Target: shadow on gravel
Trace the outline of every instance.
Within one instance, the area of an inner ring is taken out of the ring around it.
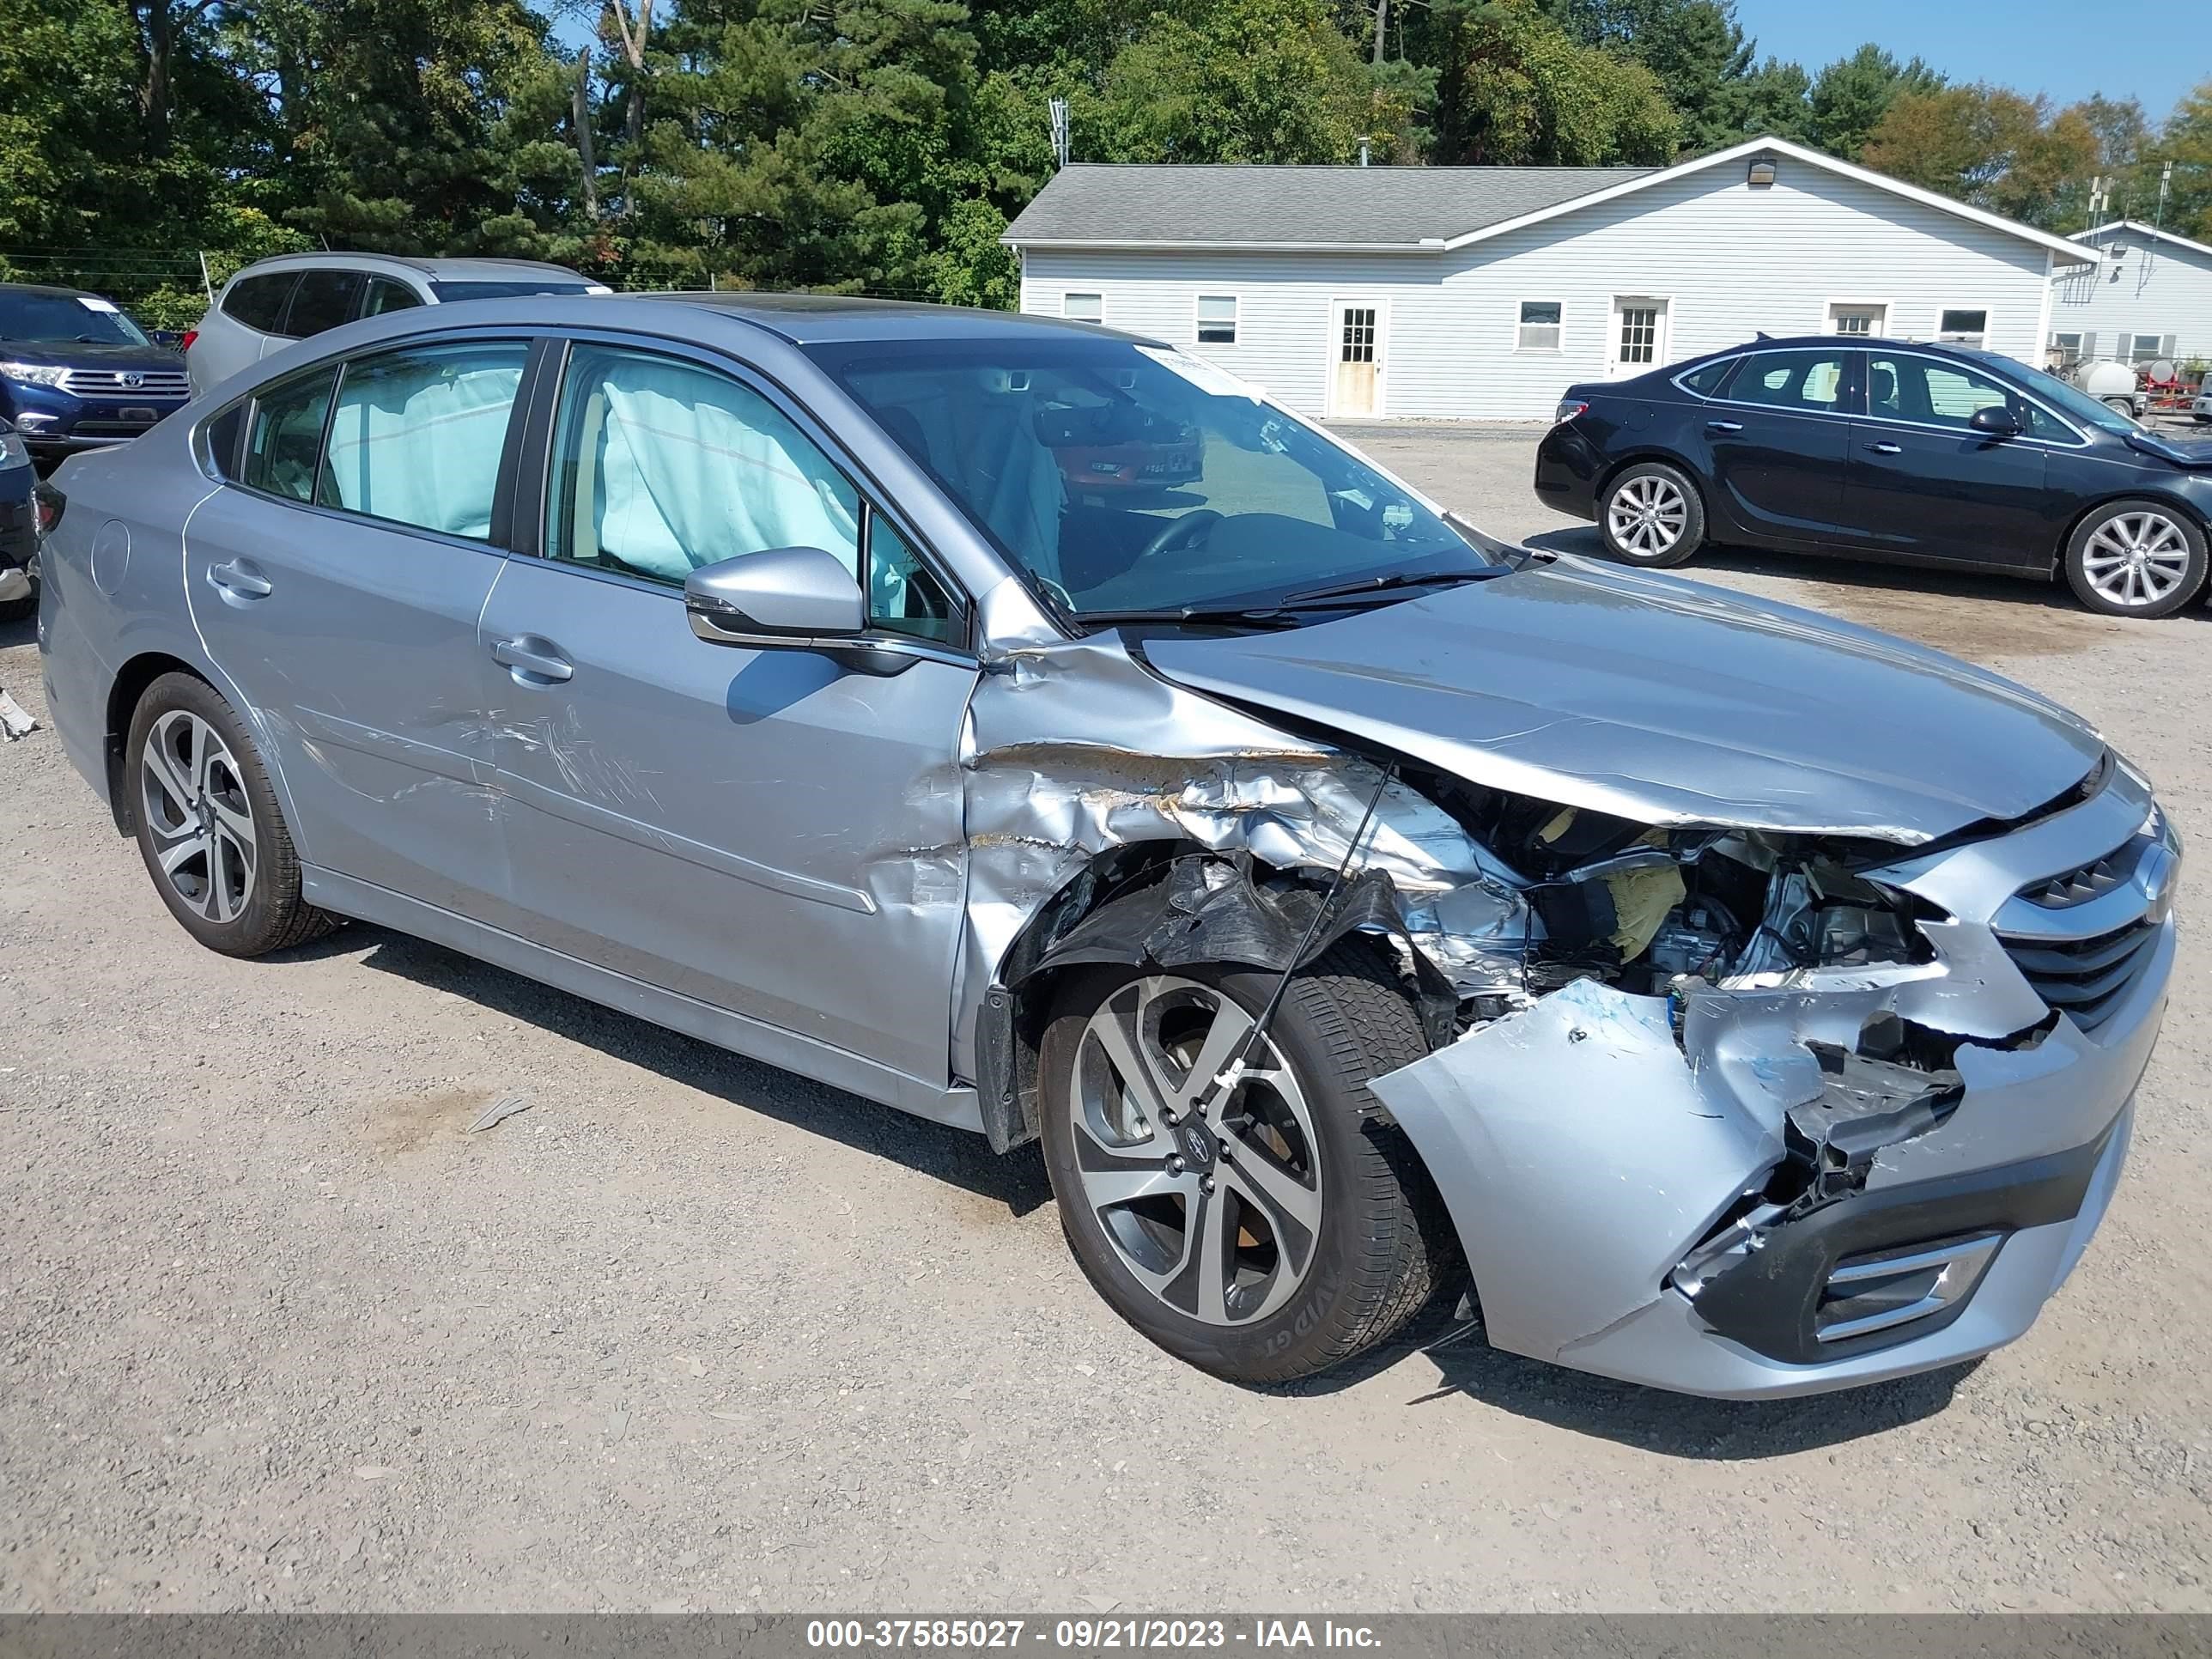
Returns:
[[[1814,1450],[1903,1426],[1942,1412],[1979,1359],[1921,1375],[1849,1390],[1787,1400],[1736,1401],[1703,1399],[1579,1373],[1489,1348],[1479,1327],[1467,1331],[1448,1316],[1452,1297],[1434,1302],[1401,1340],[1384,1346],[1350,1365],[1279,1390],[1290,1395],[1327,1395],[1404,1366],[1411,1380],[1427,1364],[1437,1372],[1436,1386],[1399,1400],[1401,1408],[1429,1407],[1461,1398],[1553,1426],[1668,1456],[1705,1461],[1753,1461]]]
[[[981,1197],[1004,1202],[1014,1217],[1025,1216],[1049,1200],[1051,1189],[1033,1146],[1000,1158],[978,1134],[928,1121],[775,1067],[757,1062],[410,936],[357,922],[318,941],[263,959],[270,963],[359,953],[362,964],[471,1001],[562,1037],[601,1049],[689,1088],[923,1173]]]

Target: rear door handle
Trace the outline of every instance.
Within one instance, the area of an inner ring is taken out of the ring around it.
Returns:
[[[573,665],[548,641],[526,634],[512,639],[495,641],[489,648],[494,659],[509,669],[518,684],[547,684],[568,681],[573,675]]]
[[[272,586],[249,561],[237,559],[210,566],[206,573],[208,582],[228,597],[241,600],[255,599],[269,596],[272,592]]]
[[[1707,430],[1729,433],[1740,431],[1743,428],[1741,422],[1714,419],[1705,422]]]
[[[1894,455],[1901,453],[1901,446],[1896,443],[1885,441],[1868,444],[1866,447],[1874,453],[1887,455]]]

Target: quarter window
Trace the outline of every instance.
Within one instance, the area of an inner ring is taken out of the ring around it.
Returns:
[[[1844,357],[1841,351],[1801,350],[1757,354],[1747,358],[1729,386],[1728,398],[1734,402],[1824,413],[1836,413],[1842,387]]]
[[[381,277],[369,278],[367,297],[362,310],[362,316],[368,317],[419,307],[422,302],[412,290],[402,283]]]
[[[1523,351],[1556,351],[1561,348],[1563,307],[1559,301],[1521,301],[1516,336],[1516,349]]]
[[[1732,358],[1724,358],[1698,366],[1678,377],[1678,383],[1699,397],[1711,398],[1717,395],[1729,372],[1738,360]]]
[[[1103,322],[1103,295],[1097,293],[1066,293],[1062,300],[1062,315],[1065,319],[1097,324]]]
[[[349,362],[343,371],[316,498],[320,504],[477,541],[489,539],[501,453],[528,348],[520,342],[421,348]]]
[[[1197,299],[1196,338],[1198,343],[1231,345],[1237,343],[1238,301],[1235,296],[1201,295]]]
[[[249,440],[240,480],[246,487],[303,503],[312,500],[336,371],[325,370],[263,393],[255,401]]]
[[[221,307],[224,313],[247,326],[265,334],[277,331],[287,301],[298,278],[296,272],[286,272],[246,277],[234,283],[225,295]]]

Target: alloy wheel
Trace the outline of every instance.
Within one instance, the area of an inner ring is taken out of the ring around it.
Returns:
[[[1613,492],[1607,507],[1607,526],[1616,544],[1631,554],[1644,556],[1661,556],[1671,550],[1681,537],[1687,520],[1687,504],[1680,489],[1663,477],[1648,475],[1630,479]]]
[[[1261,1041],[1232,1092],[1216,1101],[1215,1079],[1246,1050],[1255,1020],[1217,989],[1174,976],[1148,976],[1119,988],[1090,1018],[1075,1048],[1070,1090],[1075,1159],[1085,1201],[1128,1273],[1167,1306],[1209,1325],[1235,1327],[1261,1320],[1282,1308],[1313,1267],[1322,1213],[1318,1139],[1296,1073],[1270,1040]]]
[[[2082,570],[2092,589],[2115,606],[2134,609],[2154,605],[2170,597],[2187,577],[2191,559],[2189,543],[2179,524],[2162,513],[2143,510],[2117,514],[2100,526],[2091,537],[2082,553]]]
[[[155,845],[155,859],[163,878],[190,910],[216,923],[232,922],[244,911],[253,893],[258,852],[249,799],[239,764],[216,727],[189,710],[174,709],[159,717],[147,734],[141,766],[143,815]]]

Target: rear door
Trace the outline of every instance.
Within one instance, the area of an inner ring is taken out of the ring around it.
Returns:
[[[477,622],[504,560],[494,510],[509,421],[529,347],[523,340],[473,341],[415,345],[310,371],[263,389],[249,412],[232,483],[195,512],[186,539],[186,586],[194,617],[213,659],[255,714],[284,774],[296,814],[295,838],[308,863],[500,926],[508,921],[505,849],[494,806]]]
[[[1850,539],[1844,510],[1845,478],[1850,458],[1850,411],[1856,404],[1859,354],[1841,346],[1755,352],[1741,359],[1717,398],[1702,413],[1712,488],[1707,505],[1719,539],[1733,535],[1757,543],[1815,546]]]
[[[1846,507],[1869,547],[1903,556],[1972,561],[2002,567],[2048,565],[2055,535],[2046,480],[2048,434],[2072,434],[2007,384],[1965,363],[1891,349],[1868,352],[1866,412],[1854,419]],[[1968,422],[1977,409],[1990,405],[2010,407],[2027,431],[2021,437],[2001,438],[1974,431]]]
[[[966,864],[958,744],[978,665],[966,649],[963,607],[911,538],[862,492],[802,410],[721,359],[585,340],[574,343],[549,413],[550,456],[541,556],[510,558],[484,614],[482,671],[524,933],[541,945],[942,1085],[948,1069],[948,1002],[960,932]],[[720,560],[794,544],[824,547],[866,575],[873,637],[899,656],[900,672],[859,672],[831,648],[743,648],[694,636],[682,592],[690,570]]]

